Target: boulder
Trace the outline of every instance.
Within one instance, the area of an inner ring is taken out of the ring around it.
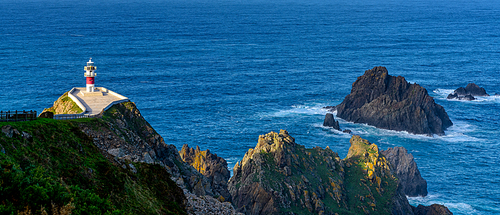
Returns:
[[[425,134],[430,136],[433,134],[444,135],[444,130],[452,125],[452,123],[443,107],[435,103],[434,99],[429,95],[426,89],[417,84],[410,84],[401,76],[396,77],[389,75],[386,67],[374,67],[373,69],[368,70],[353,83],[351,93],[345,97],[342,103],[337,106],[337,116],[349,121],[356,123],[365,123],[380,128],[401,131],[405,131],[416,134]]]
[[[351,134],[352,132],[352,131],[348,129],[344,129],[346,130],[343,130],[343,133]]]
[[[385,150],[380,150],[381,154],[383,154],[393,167],[392,169],[399,180],[400,185],[405,195],[413,197],[418,196],[425,196],[428,194],[427,189],[427,184],[426,180],[422,178],[412,154],[409,154],[404,147],[396,147]]]
[[[451,215],[453,214],[448,208],[443,205],[435,204],[433,204],[429,206],[418,205],[417,207],[412,206],[413,211],[414,215]]]
[[[489,96],[484,88],[480,87],[474,83],[470,83],[466,86],[465,90],[467,93],[468,94],[474,96]]]
[[[10,138],[14,138],[20,135],[21,134],[18,130],[14,128],[10,125],[6,125],[1,127],[1,131],[8,137]]]
[[[339,124],[339,122],[335,120],[333,114],[329,113],[328,112],[325,116],[325,117],[324,121],[323,126],[327,127],[331,127],[337,130],[341,131]]]

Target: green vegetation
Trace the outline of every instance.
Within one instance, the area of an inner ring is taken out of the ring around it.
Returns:
[[[78,114],[83,112],[83,110],[68,96],[68,92],[66,92],[59,98],[56,101],[52,107],[44,109],[43,112],[51,112],[55,114]]]
[[[184,207],[185,197],[182,191],[171,179],[167,171],[161,166],[142,163],[117,163],[105,152],[101,153],[88,136],[81,131],[78,125],[82,123],[90,124],[97,129],[104,124],[101,119],[83,119],[63,121],[48,119],[39,119],[31,122],[0,123],[0,127],[10,125],[21,133],[10,138],[0,131],[0,149],[4,149],[5,153],[0,152],[0,214],[186,214]],[[23,131],[30,135],[24,136]],[[132,167],[136,169],[135,174]]]

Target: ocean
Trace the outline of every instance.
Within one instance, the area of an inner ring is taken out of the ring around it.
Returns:
[[[299,145],[329,147],[343,158],[347,154],[350,136],[322,126],[325,113],[324,106],[339,104],[350,91],[352,83],[367,70],[377,66],[386,66],[390,75],[405,77],[407,81],[424,86],[436,102],[444,107],[454,124],[443,136],[430,137],[386,130],[340,120],[340,126],[378,145],[382,149],[401,145],[414,155],[423,178],[427,179],[429,196],[409,198],[411,205],[442,203],[455,214],[500,214],[500,95],[470,101],[446,100],[447,94],[474,81],[491,95],[500,92],[500,2],[492,0],[379,0],[326,1],[308,0],[243,0],[112,0],[100,1],[62,0],[0,0],[0,58],[2,83],[0,87],[0,110],[44,110],[71,87],[84,87],[83,67],[91,56],[97,67],[96,87],[105,87],[128,97],[137,105],[143,115],[162,136],[167,144],[173,144],[179,149],[185,144],[210,150],[228,161],[230,170],[249,148],[255,147],[259,135],[286,128]]]

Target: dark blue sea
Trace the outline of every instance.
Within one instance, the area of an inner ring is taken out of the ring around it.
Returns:
[[[83,67],[91,56],[97,67],[96,86],[103,86],[126,96],[136,103],[144,116],[169,144],[174,144],[179,149],[184,144],[208,149],[228,160],[230,170],[249,148],[254,148],[260,134],[287,129],[299,144],[333,148],[342,158],[347,154],[350,136],[321,126],[325,113],[324,106],[339,104],[350,91],[352,83],[367,70],[377,66],[386,66],[391,75],[404,76],[407,81],[420,84],[445,108],[454,124],[443,136],[429,137],[385,130],[339,120],[342,129],[349,129],[385,149],[389,147],[404,146],[414,155],[422,175],[428,182],[429,196],[410,198],[411,205],[443,203],[455,214],[500,214],[500,96],[493,96],[473,101],[448,101],[445,96],[455,89],[473,82],[485,88],[490,95],[500,92],[500,2],[493,0],[348,0],[281,0],[268,1],[254,0],[241,1],[237,0],[108,0],[104,1],[0,0],[0,61],[1,67],[0,110],[43,110],[72,87],[84,87]]]

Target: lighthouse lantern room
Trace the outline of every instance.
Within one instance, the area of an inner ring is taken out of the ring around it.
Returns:
[[[96,75],[95,71],[96,69],[95,65],[94,67],[94,62],[92,62],[92,58],[89,58],[91,59],[87,62],[87,66],[84,67],[85,72],[84,75],[86,78],[86,91],[89,92],[95,92],[94,79]]]

